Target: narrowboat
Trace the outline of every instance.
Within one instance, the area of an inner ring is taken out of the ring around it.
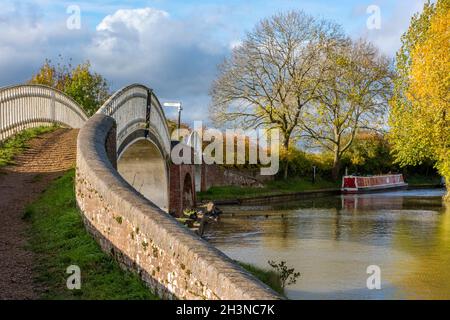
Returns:
[[[342,180],[342,187],[341,189],[342,193],[359,193],[377,191],[391,189],[407,188],[408,184],[404,182],[403,175],[401,174],[385,174],[387,175],[363,176],[344,176]]]

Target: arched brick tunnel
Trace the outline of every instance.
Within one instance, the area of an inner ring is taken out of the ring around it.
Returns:
[[[183,201],[183,208],[192,208],[194,205],[193,191],[192,186],[194,185],[191,177],[190,173],[186,173],[184,177],[183,187],[182,191]]]

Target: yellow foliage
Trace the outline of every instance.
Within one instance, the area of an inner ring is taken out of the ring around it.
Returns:
[[[403,38],[403,46],[397,57],[397,67],[399,78],[396,84],[397,93],[391,103],[391,140],[393,144],[393,148],[398,160],[402,164],[413,164],[428,158],[435,160],[437,169],[447,179],[447,185],[450,184],[450,29],[450,0],[438,0],[436,4],[426,3],[422,15],[413,17],[410,28]]]
[[[410,84],[407,96],[410,100],[415,101],[416,113],[416,122],[419,122],[420,128],[427,134],[430,145],[437,161],[437,166],[440,172],[450,181],[450,1],[446,0],[437,2],[435,14],[431,18],[430,23],[425,40],[417,45],[411,53],[412,62],[410,76]]]

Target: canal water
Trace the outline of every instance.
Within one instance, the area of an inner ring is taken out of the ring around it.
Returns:
[[[224,212],[219,223],[208,226],[205,236],[210,242],[232,258],[269,269],[268,260],[283,261],[302,274],[297,283],[286,288],[287,296],[292,299],[450,299],[450,207],[442,206],[443,189],[427,189],[356,195],[342,195],[267,206],[237,207],[220,207]],[[381,273],[381,289],[367,289],[368,276],[367,268],[372,265],[379,266]]]

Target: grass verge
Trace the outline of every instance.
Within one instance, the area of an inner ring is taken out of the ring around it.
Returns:
[[[255,187],[224,186],[218,187],[211,187],[208,191],[197,193],[197,199],[201,201],[204,200],[215,200],[240,199],[249,198],[259,196],[265,196],[296,192],[323,189],[339,188],[341,183],[324,180],[317,180],[314,184],[310,180],[299,178],[292,178],[285,180],[276,180],[266,183],[264,187],[259,188]]]
[[[58,127],[56,126],[42,126],[39,127],[27,129],[9,138],[0,144],[0,168],[10,164],[14,164],[14,157],[28,148],[28,141],[33,138],[41,134],[53,131]]]
[[[38,200],[26,207],[24,218],[30,222],[29,239],[29,247],[38,257],[34,268],[35,278],[38,285],[46,289],[40,298],[45,299],[143,299],[157,299],[137,276],[130,272],[122,270],[114,260],[104,252],[86,230],[79,212],[76,206],[74,190],[74,170],[71,170],[60,178],[54,181]],[[280,279],[276,272],[263,269],[247,263],[238,262],[242,267],[272,288],[276,292],[283,294]],[[76,265],[80,267],[81,273],[81,290],[68,290],[66,286],[67,277],[66,270],[69,265]]]
[[[37,258],[34,270],[36,283],[46,289],[41,298],[48,299],[157,299],[137,276],[130,272],[122,270],[114,260],[102,251],[100,247],[86,231],[80,214],[76,206],[74,190],[74,170],[70,170],[68,173],[53,182],[40,198],[25,209],[24,218],[30,221],[29,240],[30,249],[36,254]],[[66,270],[69,265],[76,265],[80,267],[81,273],[81,290],[69,290],[66,286],[66,282],[69,275]]]
[[[284,296],[284,290],[281,285],[281,281],[279,276],[276,272],[272,270],[268,270],[257,267],[254,265],[237,261],[236,262],[251,274],[252,274],[275,291]]]
[[[325,189],[340,189],[341,181],[336,182],[325,180],[317,180],[316,183],[312,183],[308,178],[291,178],[286,180],[277,180],[271,181],[265,184],[264,187],[251,187],[229,186],[212,187],[205,192],[197,192],[197,198],[199,201],[210,200],[242,199],[263,196],[268,196],[289,193]],[[440,176],[435,176],[409,175],[407,179],[408,184],[412,186],[419,185],[436,185],[440,184]]]

